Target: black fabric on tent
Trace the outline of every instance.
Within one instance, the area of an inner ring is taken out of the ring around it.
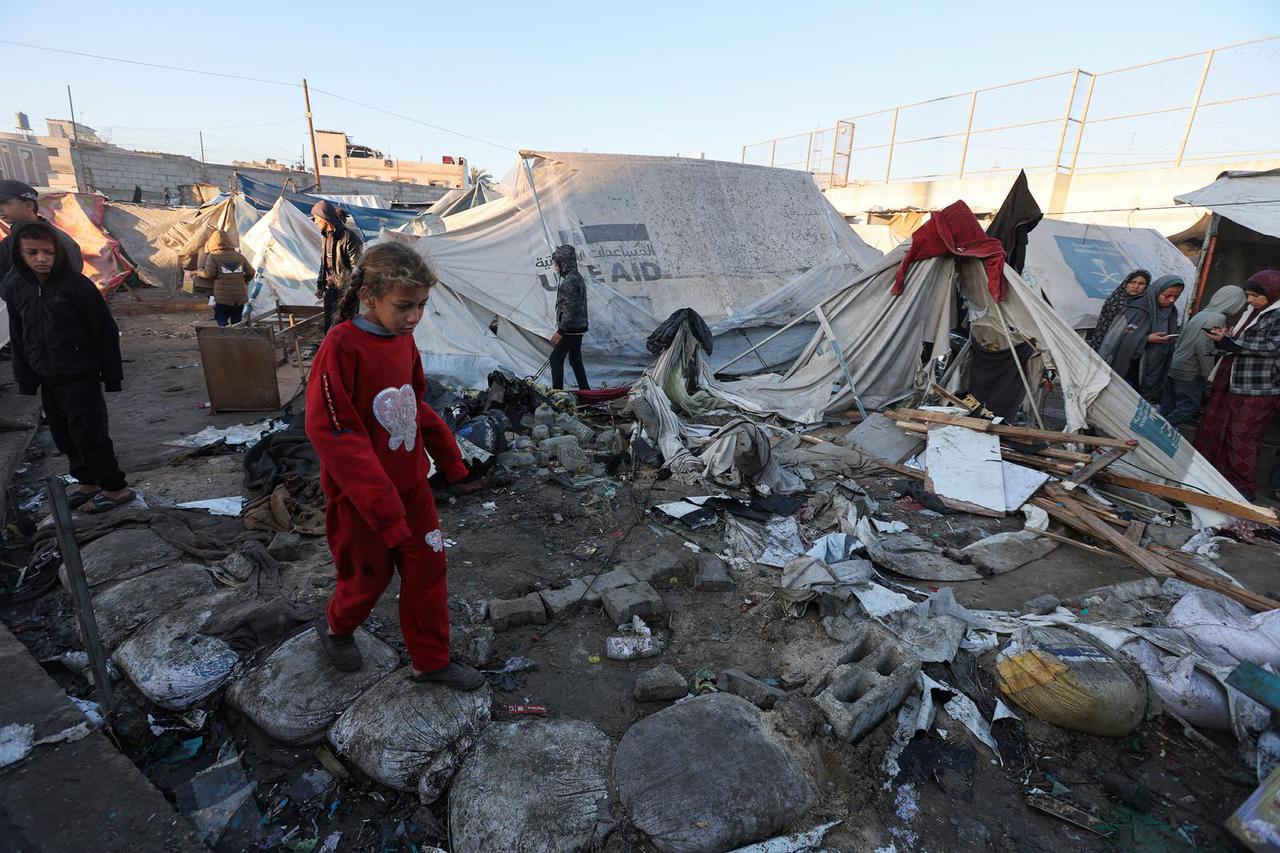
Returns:
[[[1043,218],[1042,212],[1030,191],[1025,171],[1020,172],[1009,193],[987,227],[986,233],[1000,241],[1005,250],[1007,263],[1021,274],[1025,263],[1028,235]]]

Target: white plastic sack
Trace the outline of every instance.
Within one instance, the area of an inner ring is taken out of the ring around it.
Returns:
[[[183,710],[216,691],[230,678],[239,660],[238,655],[223,640],[198,633],[216,607],[234,593],[228,590],[193,598],[185,605],[156,618],[136,632],[115,651],[111,658],[120,669],[151,702],[171,710]]]
[[[1208,650],[1220,649],[1239,661],[1249,661],[1259,666],[1270,665],[1280,668],[1280,609],[1254,614],[1243,605],[1219,593],[1204,589],[1197,589],[1181,598],[1172,608],[1166,620],[1168,626],[1182,629],[1191,639]]]

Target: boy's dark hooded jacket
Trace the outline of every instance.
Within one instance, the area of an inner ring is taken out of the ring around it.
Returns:
[[[122,380],[122,365],[117,327],[104,298],[88,278],[72,270],[64,246],[48,223],[39,220],[20,224],[8,242],[12,269],[0,284],[0,295],[8,305],[14,376],[21,393],[34,394],[38,386],[74,380],[95,380],[103,383],[107,391],[120,391]],[[56,250],[54,265],[46,281],[39,284],[35,274],[21,258],[18,248],[22,235],[42,234],[53,239]]]
[[[576,255],[571,252],[563,252],[558,249],[552,256],[560,265],[560,282],[557,293],[556,306],[556,318],[557,330],[562,334],[582,334],[588,332],[588,311],[586,285],[577,267]]]

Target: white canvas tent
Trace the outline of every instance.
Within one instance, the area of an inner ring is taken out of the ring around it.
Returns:
[[[274,309],[277,304],[292,305],[318,305],[315,294],[316,278],[320,263],[322,240],[319,230],[312,221],[292,204],[281,198],[241,238],[241,250],[255,268],[256,276],[250,284],[250,305],[252,314],[259,315]]]
[[[1268,236],[1280,238],[1280,169],[1263,172],[1225,172],[1212,184],[1195,191],[1175,197],[1177,203],[1207,208],[1217,214],[1251,230]]]
[[[522,375],[534,374],[546,360],[553,331],[556,279],[549,259],[553,246],[569,242],[579,250],[579,268],[588,284],[591,329],[583,345],[593,380],[619,382],[637,376],[651,358],[643,346],[649,333],[674,310],[688,306],[698,311],[724,341],[741,349],[752,328],[780,325],[856,277],[878,254],[855,236],[805,172],[695,159],[591,154],[527,153],[511,195],[445,218],[447,232],[422,237],[416,247],[435,264],[441,280],[416,335],[428,374],[450,382],[482,386],[488,373],[502,366]]]
[[[1165,275],[1180,275],[1187,285],[1178,302],[1180,311],[1188,304],[1195,280],[1195,266],[1166,238],[1154,229],[1096,225],[1044,218],[1030,233],[1022,278],[1042,288],[1059,315],[1071,327],[1082,330],[1093,328],[1105,300],[1134,268],[1146,269],[1156,278]]]
[[[1016,340],[1035,339],[1047,364],[1055,368],[1064,397],[1067,432],[1092,427],[1116,437],[1138,439],[1138,448],[1125,457],[1143,478],[1159,477],[1240,502],[1242,496],[1094,352],[1023,277],[1006,265],[1004,271],[1006,298],[997,304],[987,289],[987,276],[981,261],[946,255],[913,263],[900,296],[892,295],[893,279],[910,243],[904,243],[858,280],[825,301],[825,310],[862,403],[869,409],[886,408],[925,387],[920,355],[927,347],[930,361],[949,352],[948,333],[956,324],[953,284],[957,282],[967,302],[971,327],[984,329],[990,339],[1001,340],[1007,327]],[[770,375],[721,384],[704,371],[700,385],[742,409],[760,414],[775,413],[800,423],[812,423],[828,413],[848,411],[855,401],[843,368],[822,332],[818,332],[787,375]],[[1199,508],[1194,512],[1201,523],[1217,523],[1224,517]]]

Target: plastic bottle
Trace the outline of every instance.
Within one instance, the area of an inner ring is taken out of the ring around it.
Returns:
[[[534,412],[534,421],[535,425],[543,425],[550,427],[555,420],[556,413],[548,404],[540,404]]]
[[[555,423],[567,433],[576,437],[581,444],[591,444],[595,438],[595,431],[588,426],[567,413],[558,413],[555,418]]]

